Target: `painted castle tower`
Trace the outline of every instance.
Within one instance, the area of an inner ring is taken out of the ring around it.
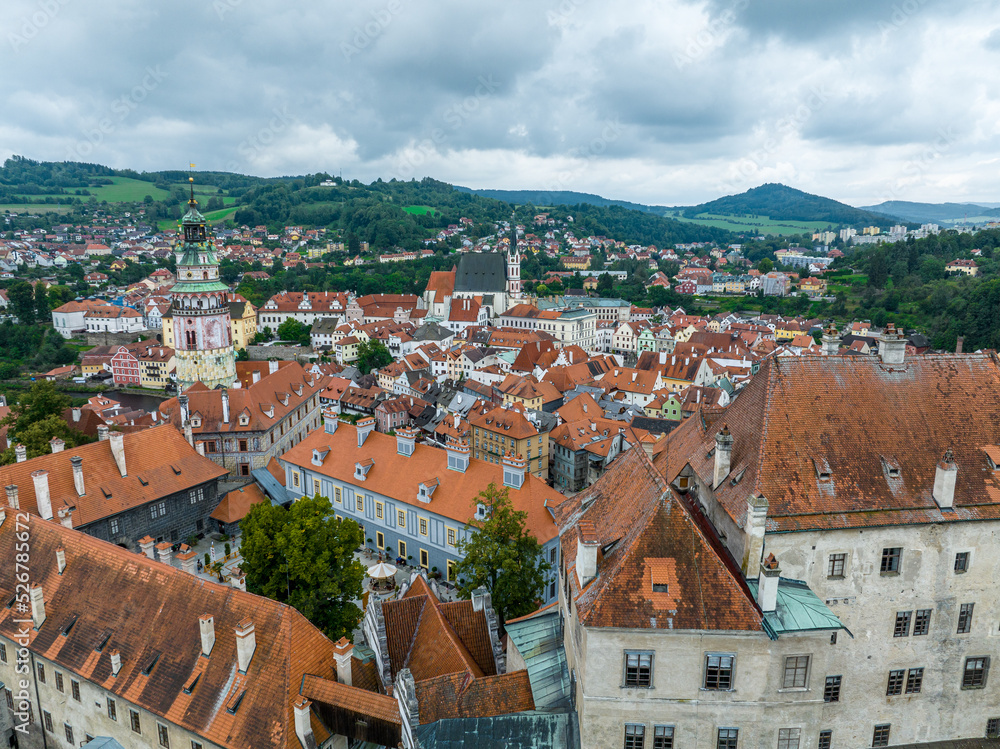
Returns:
[[[211,389],[221,385],[229,388],[236,381],[235,360],[230,313],[228,303],[228,287],[219,279],[219,264],[212,245],[208,240],[205,218],[198,212],[192,186],[189,209],[182,219],[182,235],[175,249],[177,260],[176,276],[177,282],[172,289],[173,299],[171,312],[174,323],[174,337],[178,391],[182,391],[199,381]]]
[[[515,221],[512,216],[511,223],[509,244],[507,250],[507,284],[508,306],[513,306],[513,300],[520,300],[522,293],[522,289],[520,273],[520,266],[521,260],[518,248],[518,235]]]

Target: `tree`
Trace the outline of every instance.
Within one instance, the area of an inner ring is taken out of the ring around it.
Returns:
[[[757,269],[763,274],[770,273],[773,269],[773,261],[769,258],[764,258],[757,264]]]
[[[34,298],[35,314],[37,322],[47,322],[50,318],[50,306],[46,287],[44,283],[40,281],[34,286]]]
[[[371,340],[361,342],[358,347],[358,359],[356,363],[357,368],[364,374],[380,369],[392,363],[393,358],[386,346],[376,339],[369,339]]]
[[[879,289],[884,288],[886,282],[888,278],[888,264],[884,252],[876,251],[869,260],[868,267],[868,285]]]
[[[8,296],[11,310],[18,320],[23,325],[32,325],[35,321],[35,308],[34,293],[31,285],[24,281],[17,281],[8,288]]]
[[[329,499],[318,495],[297,500],[288,509],[265,502],[254,505],[240,524],[242,535],[240,551],[243,558],[242,569],[246,572],[248,590],[294,607],[333,641],[352,633],[363,615],[354,601],[361,597],[365,570],[354,557],[354,551],[364,543],[358,523],[349,519],[337,520]]]
[[[22,444],[26,447],[28,459],[51,453],[50,440],[57,437],[64,440],[66,449],[93,441],[93,439],[72,428],[60,416],[49,416],[41,420],[32,423],[25,428],[18,430],[17,439],[11,442],[11,446],[0,454],[0,464],[5,465],[15,463],[16,457],[14,445]]]
[[[307,326],[293,318],[288,318],[278,326],[277,333],[279,340],[286,341],[294,341],[304,346],[308,346],[310,342],[310,334],[311,326]]]
[[[608,296],[613,294],[613,276],[609,273],[603,273],[598,278],[596,289],[599,296]]]
[[[469,539],[459,542],[458,549],[463,558],[457,564],[455,570],[459,594],[464,599],[470,598],[474,590],[483,587],[491,594],[492,603],[502,625],[506,620],[527,614],[536,609],[536,601],[543,593],[547,573],[552,568],[544,559],[541,545],[525,528],[527,513],[512,508],[507,487],[499,488],[492,482],[473,500],[473,506],[481,504],[486,506],[486,520],[471,520],[465,529],[471,532]]]

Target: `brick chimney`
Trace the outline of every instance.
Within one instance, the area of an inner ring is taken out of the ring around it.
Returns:
[[[188,551],[177,555],[176,559],[180,561],[182,570],[187,573],[192,575],[196,574],[197,556],[196,552],[192,551]]]
[[[106,424],[102,424],[97,426],[98,440],[101,441],[107,441],[109,434],[109,428]]]
[[[933,489],[933,497],[940,509],[947,510],[954,509],[954,497],[958,468],[954,460],[952,451],[949,447],[942,460],[936,466],[935,477]]]
[[[16,463],[26,462],[27,458],[27,448],[23,444],[19,444],[15,446]]]
[[[963,352],[964,340],[964,336],[958,336],[956,343],[956,347],[955,354],[962,354]]]
[[[70,459],[72,466],[74,485],[77,495],[81,497],[85,495],[85,487],[84,476],[82,466],[82,457],[78,456],[72,456]]]
[[[351,665],[354,647],[353,643],[343,636],[334,646],[334,656],[336,663],[338,681],[347,685],[352,685],[352,667]]]
[[[239,671],[245,674],[247,671],[255,651],[256,644],[255,639],[255,629],[253,623],[248,618],[241,621],[235,628]]]
[[[582,588],[595,578],[597,573],[597,560],[599,544],[594,523],[588,520],[580,520],[577,525],[577,538],[576,572],[579,586]]]
[[[109,654],[112,675],[117,676],[121,669],[122,664],[120,651],[116,649],[112,649]]]
[[[29,594],[31,609],[31,614],[33,625],[36,630],[42,625],[46,618],[44,596],[42,587],[35,582],[30,588]]]
[[[35,492],[37,509],[40,516],[44,519],[51,520],[53,516],[48,479],[48,471],[44,470],[38,470],[31,473]]]
[[[149,559],[155,559],[154,553],[155,539],[148,535],[138,541],[141,550]]]
[[[838,354],[841,342],[836,326],[832,321],[829,326],[824,331],[822,338],[822,351],[825,356],[833,356]]]
[[[759,571],[757,602],[763,612],[775,612],[780,574],[780,569],[777,560],[772,552],[761,565]]]
[[[155,545],[159,560],[159,561],[169,565],[172,554],[172,543],[165,541]]]
[[[72,521],[72,514],[73,508],[64,505],[63,507],[58,509],[57,514],[60,523],[67,528],[73,528]]]
[[[201,653],[206,657],[210,656],[215,643],[214,617],[208,613],[200,617],[199,620],[201,647]]]
[[[722,483],[729,474],[731,469],[731,460],[733,441],[728,425],[724,424],[721,431],[715,436],[716,446],[714,461],[714,471],[713,484],[712,488],[715,489]]]
[[[10,508],[14,510],[19,510],[18,488],[17,485],[6,485],[5,489],[7,497],[7,501]]]
[[[113,458],[122,477],[127,476],[127,471],[124,447],[124,434],[121,432],[113,432],[109,437],[110,447]]]
[[[57,437],[53,437],[49,442],[50,446],[50,450],[52,454],[55,454],[61,452],[65,449],[65,441]]]
[[[232,567],[229,572],[230,585],[237,590],[246,591],[246,576],[240,567]]]
[[[72,416],[73,422],[79,422],[81,418],[82,414],[82,409],[78,407],[72,407]]]
[[[900,365],[904,363],[905,357],[906,340],[902,335],[901,331],[898,331],[893,323],[888,323],[885,329],[879,339],[879,355],[883,364],[890,365]]]

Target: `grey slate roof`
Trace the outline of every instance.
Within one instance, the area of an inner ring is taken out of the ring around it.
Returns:
[[[503,293],[506,289],[506,261],[504,255],[496,252],[487,253],[467,253],[460,258],[456,272],[455,291],[491,293]]]
[[[571,685],[565,653],[562,643],[562,636],[559,611],[553,611],[508,623],[507,628],[508,635],[525,661],[534,702],[537,710],[554,710],[571,707]]]

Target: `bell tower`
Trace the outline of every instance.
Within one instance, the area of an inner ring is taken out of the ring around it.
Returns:
[[[507,293],[508,299],[520,299],[522,290],[520,272],[520,254],[517,247],[517,228],[513,215],[511,221],[509,244],[507,251]]]
[[[230,290],[219,278],[219,263],[208,237],[205,218],[198,211],[191,178],[191,193],[188,210],[182,219],[181,232],[175,252],[177,259],[177,281],[172,289],[173,298],[171,312],[174,323],[174,339],[179,393],[199,381],[211,388],[221,385],[229,388],[236,380],[235,361],[228,295]]]

